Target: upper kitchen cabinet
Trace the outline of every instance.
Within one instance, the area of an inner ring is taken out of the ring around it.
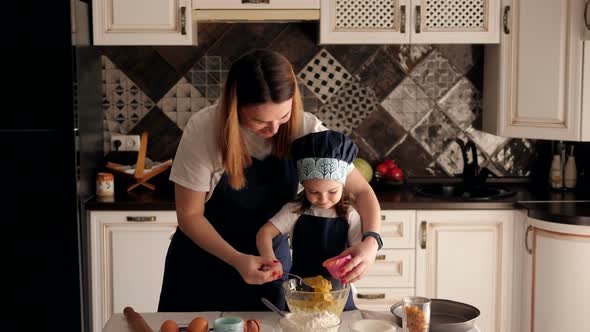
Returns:
[[[197,45],[196,24],[191,18],[192,4],[190,0],[92,0],[93,25],[94,45]]]
[[[484,72],[484,98],[483,126],[484,130],[500,136],[540,139],[582,141],[590,141],[590,113],[588,84],[582,84],[589,81],[590,54],[587,40],[590,26],[587,0],[503,0],[503,26],[500,45],[486,45]]]
[[[317,20],[319,19],[320,0],[193,0],[193,19],[197,21],[294,21]]]
[[[500,11],[500,0],[336,0],[322,0],[320,12],[320,44],[399,44],[403,43],[428,44],[452,43],[457,44],[476,43],[499,43]]]

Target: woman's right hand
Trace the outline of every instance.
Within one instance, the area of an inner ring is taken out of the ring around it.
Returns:
[[[233,267],[238,271],[247,284],[263,284],[275,280],[279,277],[276,266],[281,263],[276,259],[244,254],[240,254],[234,261]],[[264,268],[266,267],[270,267],[270,269]]]

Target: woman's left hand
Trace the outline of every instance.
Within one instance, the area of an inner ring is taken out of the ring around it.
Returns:
[[[352,283],[362,278],[367,272],[369,267],[374,263],[378,249],[378,245],[374,238],[368,237],[363,241],[358,243],[346,249],[340,256],[349,254],[353,257],[347,264],[343,266],[342,271],[343,276],[341,279],[343,283]]]

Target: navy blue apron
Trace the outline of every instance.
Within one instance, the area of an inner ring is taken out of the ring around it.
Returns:
[[[247,285],[236,269],[201,248],[178,228],[170,244],[166,258],[165,269],[158,311],[163,312],[237,311],[263,311],[268,310],[261,301],[261,297],[265,297],[283,310],[285,306],[284,293],[279,279],[263,285]],[[229,186],[228,179],[225,173],[216,186],[210,199],[206,202],[204,215],[224,240],[240,252],[253,255],[259,255],[256,246],[256,235],[259,229],[287,203],[296,195],[298,183],[295,167],[291,161],[270,156],[262,161],[252,158],[252,165],[245,170],[247,185],[244,189],[236,191]],[[290,271],[291,261],[287,236],[279,235],[273,241],[273,247],[276,257],[282,263],[284,271]]]
[[[322,266],[323,262],[328,259],[340,255],[348,246],[348,235],[349,225],[347,221],[340,217],[330,218],[302,214],[298,219],[293,230],[292,248],[293,262],[291,273],[296,274],[302,277],[312,277],[320,275],[329,280],[333,280],[327,269]],[[350,293],[344,310],[353,310],[357,309],[354,304],[352,295]]]

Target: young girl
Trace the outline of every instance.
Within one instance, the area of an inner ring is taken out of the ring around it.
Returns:
[[[342,192],[348,173],[355,167],[352,163],[358,152],[358,148],[349,137],[334,131],[323,131],[306,135],[294,141],[292,145],[292,155],[297,167],[298,177],[304,188],[304,192],[296,202],[288,203],[258,231],[256,242],[260,256],[275,259],[272,247],[272,239],[280,234],[288,234],[291,238],[293,264],[290,272],[305,278],[321,275],[327,279],[332,279],[328,271],[321,265],[325,260],[339,255],[349,246],[361,241],[361,228],[360,215],[350,206],[352,197]],[[355,308],[350,295],[345,310],[350,310]],[[282,266],[272,266],[280,278],[282,274]]]

